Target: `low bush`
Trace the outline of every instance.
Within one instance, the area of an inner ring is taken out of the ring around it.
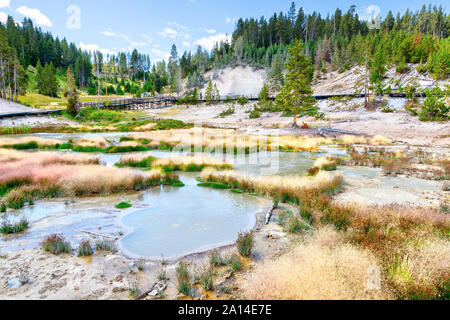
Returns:
[[[79,257],[83,257],[92,256],[93,254],[93,252],[91,244],[89,240],[88,240],[81,242],[81,243],[78,248],[78,255]]]
[[[115,253],[117,252],[117,249],[114,241],[108,240],[98,240],[95,244],[96,249],[97,251],[101,251]]]
[[[236,241],[237,248],[240,255],[244,257],[250,257],[252,250],[254,242],[253,239],[253,234],[252,232],[244,233],[239,233],[238,238]]]
[[[0,226],[0,233],[5,234],[12,234],[22,232],[26,230],[29,226],[29,222],[26,218],[22,218],[19,222],[13,223],[9,222],[6,218],[4,218],[1,225]]]
[[[70,253],[72,252],[72,248],[69,242],[65,240],[66,239],[62,236],[57,234],[47,236],[42,242],[41,245],[44,250],[44,251],[52,253],[56,255],[58,255],[64,253]]]

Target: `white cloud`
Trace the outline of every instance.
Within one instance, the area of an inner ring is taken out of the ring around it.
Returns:
[[[115,37],[119,36],[115,33],[110,31],[103,31],[99,33],[101,33],[101,34],[106,36],[109,37]]]
[[[6,13],[2,12],[0,12],[0,22],[2,23],[6,23],[7,21],[8,15]]]
[[[132,46],[135,47],[143,47],[148,46],[148,42],[131,42]]]
[[[10,0],[0,0],[0,8],[6,8],[10,6]]]
[[[168,22],[168,25],[181,30],[188,30],[188,27],[184,25],[180,24],[176,22]]]
[[[167,37],[174,39],[178,34],[179,33],[175,30],[171,28],[165,28],[164,31],[156,33],[160,35],[160,36]]]
[[[91,52],[100,51],[101,53],[105,55],[108,54],[113,54],[115,53],[109,50],[110,49],[101,48],[96,44],[85,44],[85,43],[81,41],[79,46],[82,50]]]
[[[226,20],[227,23],[231,23],[232,21],[233,20],[229,17],[227,17]]]
[[[203,30],[207,33],[211,34],[215,34],[218,32],[214,29],[210,29],[206,28]]]
[[[225,34],[217,34],[217,35],[206,37],[204,37],[194,42],[195,45],[199,45],[208,50],[212,50],[213,49],[215,44],[222,42],[220,41],[227,42],[225,41],[231,42],[231,36],[229,36]]]
[[[48,17],[41,13],[39,9],[32,9],[25,6],[18,7],[15,11],[35,21],[36,24],[39,25],[50,27],[52,26],[52,23]]]
[[[183,41],[182,43],[184,47],[190,47],[191,45],[191,43],[186,41]]]

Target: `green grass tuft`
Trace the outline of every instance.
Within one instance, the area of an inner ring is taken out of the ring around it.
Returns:
[[[131,206],[133,205],[128,202],[122,202],[118,204],[115,207],[115,208],[120,209],[127,209],[133,207]]]

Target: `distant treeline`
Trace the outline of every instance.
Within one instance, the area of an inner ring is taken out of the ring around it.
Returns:
[[[234,30],[231,43],[225,42],[217,43],[211,52],[199,47],[193,52],[186,52],[179,58],[176,46],[172,47],[170,61],[160,61],[152,65],[149,56],[136,51],[105,56],[99,52],[92,53],[84,51],[65,39],[54,38],[51,34],[35,27],[29,18],[18,24],[10,16],[5,24],[0,24],[0,95],[5,98],[17,99],[17,95],[26,92],[28,79],[26,70],[31,66],[37,69],[36,89],[43,94],[55,95],[59,89],[55,80],[55,74],[65,75],[68,67],[73,71],[76,84],[79,88],[86,88],[90,94],[131,93],[139,96],[144,92],[179,92],[184,78],[189,88],[201,87],[205,84],[204,74],[211,69],[242,64],[267,68],[272,87],[280,87],[283,83],[283,72],[289,49],[297,39],[303,42],[306,55],[312,58],[316,71],[326,72],[331,70],[344,71],[357,64],[362,65],[366,64],[373,69],[378,70],[376,76],[383,77],[384,66],[396,66],[398,72],[408,71],[408,63],[419,63],[419,71],[440,79],[447,79],[450,74],[450,28],[449,15],[439,6],[425,6],[415,13],[408,10],[402,15],[389,12],[381,22],[380,28],[369,29],[368,22],[361,19],[353,6],[345,13],[339,9],[325,18],[318,12],[306,13],[303,8],[298,9],[293,2],[287,13],[276,13],[268,19],[264,18],[239,19]],[[55,84],[56,88],[45,89],[47,83]]]
[[[193,54],[187,51],[180,60],[183,77],[188,77],[188,84],[197,85],[204,71],[214,67],[241,64],[247,64],[257,67],[265,67],[274,85],[278,86],[282,85],[284,67],[287,57],[288,49],[296,39],[304,41],[306,54],[311,57],[317,70],[325,72],[331,70],[344,71],[357,64],[373,63],[397,66],[400,73],[408,70],[408,63],[420,64],[419,71],[432,74],[435,78],[446,79],[450,75],[450,64],[449,60],[450,44],[449,36],[450,28],[449,16],[443,10],[441,6],[423,6],[421,10],[415,13],[408,10],[402,15],[398,13],[395,17],[391,11],[380,22],[380,28],[370,30],[367,21],[361,20],[353,5],[345,14],[338,8],[333,15],[323,18],[320,13],[314,12],[306,14],[303,8],[297,10],[293,2],[287,14],[281,12],[272,16],[268,20],[264,17],[257,19],[239,19],[232,37],[232,43],[218,43],[210,55],[200,48]]]

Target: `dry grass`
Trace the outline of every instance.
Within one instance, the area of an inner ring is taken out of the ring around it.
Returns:
[[[167,146],[171,148],[189,149],[196,148],[200,148],[215,151],[223,150],[229,153],[238,150],[244,150],[247,152],[255,152],[263,150],[299,151],[317,151],[318,146],[332,143],[332,139],[316,137],[312,138],[304,136],[300,137],[286,136],[274,137],[250,135],[239,134],[232,130],[201,128],[203,129],[189,129],[173,130],[155,131],[139,134],[134,134],[129,136],[135,140],[146,140],[150,141],[149,145],[155,147]]]
[[[120,167],[144,167],[160,169],[165,168],[174,171],[201,171],[205,168],[213,168],[223,170],[233,169],[233,165],[229,164],[222,160],[203,154],[200,155],[174,156],[164,159],[155,158],[150,155],[131,155],[122,157],[118,165]]]
[[[18,169],[22,167],[26,167],[31,164],[44,166],[52,164],[99,164],[99,158],[95,156],[86,155],[80,154],[64,154],[52,152],[33,152],[33,153],[0,148],[0,164],[8,161],[10,165]]]
[[[448,294],[448,290],[445,286],[449,278],[450,263],[448,234],[450,230],[450,217],[434,209],[397,206],[371,207],[362,207],[355,205],[347,208],[348,227],[344,237],[354,244],[371,251],[378,259],[388,273],[388,278],[398,297],[404,299],[435,299]]]
[[[379,145],[388,145],[392,143],[389,139],[382,136],[378,135],[372,138],[368,138],[360,136],[348,135],[343,135],[338,138],[339,143],[346,145],[362,144]]]
[[[46,152],[32,153],[25,153],[0,149],[0,191],[6,195],[5,202],[12,208],[20,208],[26,202],[36,198],[47,197],[76,196],[118,193],[116,192],[139,190],[152,186],[163,184],[171,184],[179,181],[177,176],[156,170],[145,172],[140,172],[127,169],[111,168],[98,165],[98,158],[82,155],[62,154]]]
[[[404,250],[403,255],[399,255],[394,261],[388,271],[388,273],[399,292],[403,293],[405,298],[429,298],[434,297],[439,294],[438,290],[450,279],[450,246],[448,241],[438,238],[432,237],[421,242],[408,244]]]
[[[154,129],[157,125],[157,123],[151,123],[135,128],[136,131],[150,131]]]
[[[47,147],[52,147],[56,145],[60,145],[64,143],[63,141],[55,139],[46,139],[37,137],[33,137],[29,136],[31,137],[11,138],[0,138],[0,147],[3,148],[7,147],[11,147],[15,145],[23,145],[33,143],[37,144],[38,146]]]
[[[384,288],[380,291],[366,289],[370,274],[369,269],[377,265],[377,261],[370,252],[345,243],[336,232],[329,227],[318,231],[313,237],[297,247],[291,252],[275,260],[257,266],[250,276],[245,281],[243,288],[246,298],[260,300],[325,300],[348,299],[386,299],[390,297],[388,291]]]
[[[297,204],[317,196],[324,193],[333,194],[339,191],[342,183],[342,176],[338,174],[333,175],[326,172],[321,172],[313,177],[291,176],[272,176],[268,177],[256,176],[252,176],[232,171],[219,171],[211,169],[205,169],[202,173],[201,178],[203,182],[222,183],[236,189],[240,189],[246,192],[255,193],[272,197],[280,200]]]
[[[319,158],[315,161],[314,166],[315,167],[321,170],[331,171],[336,170],[337,163],[337,159],[327,156],[329,157],[323,157]]]
[[[85,138],[81,139],[76,142],[76,146],[88,147],[105,148],[108,146],[108,143],[105,138],[101,137],[92,137],[90,138]]]

